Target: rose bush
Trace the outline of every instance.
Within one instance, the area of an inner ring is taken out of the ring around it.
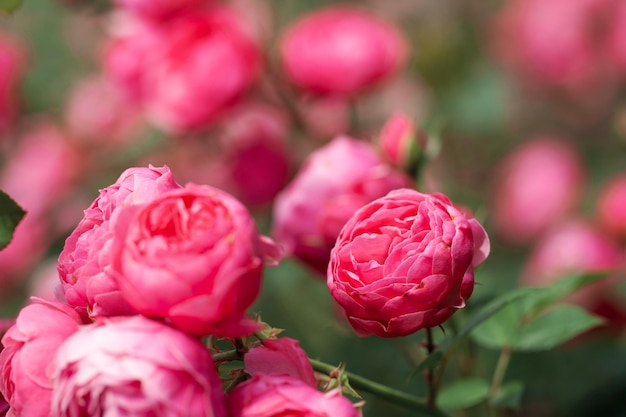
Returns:
[[[489,240],[482,226],[474,218],[468,218],[453,206],[448,198],[440,194],[424,194],[408,188],[394,191],[362,207],[345,224],[332,251],[327,276],[327,284],[333,297],[343,309],[354,330],[361,335],[373,334],[382,337],[394,337],[408,335],[421,329],[437,326],[450,317],[457,309],[462,308],[474,289],[473,268],[481,263],[489,253]]]
[[[225,417],[223,397],[220,381],[209,351],[197,340],[162,323],[139,316],[103,319],[93,324],[84,326],[59,348],[54,361],[52,415],[61,417],[113,415],[120,416],[184,416]]]
[[[240,336],[252,332],[259,326],[245,316],[245,311],[257,297],[260,289],[264,260],[267,256],[275,257],[278,250],[274,243],[259,235],[252,217],[241,203],[229,194],[213,187],[190,184],[183,188],[165,193],[145,205],[127,207],[120,215],[116,226],[112,260],[113,276],[125,300],[138,312],[147,316],[167,318],[177,327],[187,332],[198,335]]]

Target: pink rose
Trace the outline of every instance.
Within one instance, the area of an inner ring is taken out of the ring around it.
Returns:
[[[129,313],[133,311],[121,297],[118,289],[108,272],[111,263],[110,252],[113,235],[110,222],[117,210],[130,205],[141,204],[150,201],[166,191],[179,188],[168,167],[155,168],[151,166],[147,168],[131,168],[124,171],[113,185],[100,191],[100,195],[84,213],[84,217],[70,236],[66,239],[64,247],[58,259],[58,270],[67,303],[74,307],[86,319],[91,316],[106,316]]]
[[[148,116],[157,126],[168,131],[185,131],[205,128],[219,118],[224,111],[238,101],[255,81],[261,67],[260,51],[255,41],[247,32],[241,17],[231,9],[216,7],[202,12],[184,14],[170,23],[153,62],[150,67],[144,67],[145,75],[146,97],[145,102]]]
[[[105,319],[83,327],[61,345],[54,360],[52,415],[60,417],[79,416],[184,416],[225,417],[225,413],[221,385],[210,353],[199,341],[162,323],[138,316]]]
[[[485,259],[489,252],[489,240],[482,226],[474,218],[468,218],[453,206],[448,198],[440,194],[423,194],[408,188],[394,191],[362,207],[351,217],[343,228],[332,251],[328,271],[327,284],[332,295],[342,308],[355,331],[362,336],[372,334],[382,337],[394,337],[408,335],[421,329],[440,325],[458,309],[464,306],[473,289],[473,269]]]
[[[0,135],[6,133],[13,124],[18,112],[18,99],[17,95],[18,89],[18,85],[25,72],[25,57],[26,53],[23,45],[15,39],[9,38],[0,32]]]
[[[362,9],[345,6],[330,6],[307,14],[287,28],[280,41],[280,55],[287,77],[297,86],[314,93],[331,93],[345,95],[355,94],[390,76],[399,70],[406,60],[407,50],[407,42],[396,28],[382,19]]]
[[[345,136],[340,136],[310,155],[293,181],[275,199],[273,232],[279,242],[284,246],[287,253],[297,257],[324,275],[327,268],[330,252],[343,225],[358,208],[394,189],[411,186],[411,179],[382,162],[371,145]]]
[[[51,379],[53,370],[52,362],[59,345],[79,328],[81,321],[78,315],[72,308],[64,304],[37,299],[33,298],[34,303],[23,308],[18,315],[16,323],[8,330],[2,339],[2,343],[4,348],[0,354],[1,373],[0,390],[8,402],[11,408],[9,412],[10,416],[46,417],[50,416],[50,408],[53,386]]]
[[[612,178],[601,186],[596,202],[596,217],[599,223],[606,232],[615,237],[622,240],[626,240],[626,172]]]
[[[244,361],[246,372],[252,375],[259,373],[268,374],[279,374],[288,375],[297,378],[315,388],[316,384],[313,368],[306,353],[299,347],[297,340],[285,337],[276,339],[265,339],[262,345],[253,348],[245,354]]]
[[[578,201],[581,191],[585,173],[584,168],[576,151],[565,139],[548,136],[538,136],[521,144],[500,161],[496,170],[492,204],[492,220],[495,231],[506,240],[515,244],[527,244],[570,211]]]
[[[171,191],[142,206],[129,207],[121,213],[116,228],[113,263],[115,279],[125,300],[140,313],[148,316],[166,318],[181,330],[198,335],[238,336],[252,332],[259,326],[245,316],[245,312],[259,294],[264,260],[268,250],[276,250],[274,244],[260,237],[253,220],[244,206],[236,199],[223,191],[207,186],[187,184],[185,188]]]
[[[301,380],[288,375],[276,375],[256,374],[253,378],[236,387],[226,398],[228,413],[229,417],[278,417],[282,416],[299,417],[358,417],[360,414],[349,400],[341,396],[338,390],[322,393]]]

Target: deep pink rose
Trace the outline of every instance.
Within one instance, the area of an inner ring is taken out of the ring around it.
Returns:
[[[342,135],[311,154],[304,163],[296,178],[275,199],[273,232],[278,241],[284,246],[287,253],[297,257],[321,273],[326,273],[330,252],[343,225],[358,208],[394,189],[411,186],[411,180],[403,174],[395,171],[389,166],[383,163],[371,145]]]
[[[34,303],[23,308],[18,315],[16,323],[8,330],[2,339],[2,343],[4,348],[0,354],[1,375],[0,390],[8,402],[11,408],[9,412],[9,416],[47,417],[50,415],[50,405],[53,386],[51,378],[54,370],[52,364],[55,353],[64,340],[78,330],[81,320],[77,313],[67,305],[33,298]]]
[[[245,371],[252,375],[259,373],[270,374],[280,374],[289,375],[299,379],[313,387],[316,386],[314,371],[306,353],[300,348],[297,340],[285,337],[275,339],[265,339],[262,345],[252,348],[244,357]]]
[[[209,351],[197,340],[160,322],[154,321],[141,316],[102,319],[93,324],[84,326],[61,345],[54,360],[52,415],[60,417],[93,416],[183,416],[225,417],[224,403],[221,384]]]
[[[110,252],[113,235],[110,222],[117,210],[127,206],[146,203],[169,190],[180,188],[168,167],[157,168],[150,165],[148,168],[142,167],[130,168],[123,172],[114,184],[100,191],[100,195],[84,213],[84,217],[66,241],[58,260],[58,270],[67,303],[74,307],[84,319],[93,316],[106,316],[131,313],[133,311],[121,297],[116,285],[108,273],[111,261]]]
[[[205,11],[183,14],[168,25],[166,35],[159,46],[157,55],[149,68],[144,68],[145,74],[146,109],[149,117],[156,125],[168,131],[185,131],[205,128],[219,118],[224,111],[238,101],[255,81],[261,67],[260,51],[254,39],[248,34],[243,19],[231,9],[215,7]]]
[[[284,416],[295,417],[358,417],[360,414],[349,400],[341,396],[338,390],[322,393],[301,380],[288,375],[276,375],[256,374],[253,378],[238,386],[225,398],[229,417],[280,417]]]
[[[408,188],[394,191],[362,207],[351,217],[343,228],[332,251],[328,271],[327,284],[332,295],[343,309],[351,325],[358,334],[391,337],[408,335],[421,329],[440,325],[458,309],[464,306],[473,289],[473,269],[485,259],[489,252],[489,240],[482,226],[474,218],[468,218],[453,206],[446,196],[439,194],[424,194]]]
[[[141,314],[168,319],[181,330],[198,335],[238,336],[249,333],[258,328],[256,323],[245,317],[245,312],[259,294],[264,261],[268,250],[275,250],[275,246],[259,235],[253,220],[244,206],[232,196],[214,187],[187,184],[185,188],[171,191],[144,205],[130,207],[121,212],[116,227],[113,262],[114,276],[124,298]]]
[[[24,45],[16,39],[11,38],[0,32],[0,135],[5,134],[13,124],[18,112],[18,102],[17,98],[18,86],[25,72],[25,56],[26,54]]]
[[[407,42],[397,28],[380,18],[362,9],[345,6],[330,6],[307,14],[287,28],[280,41],[280,55],[287,77],[297,86],[314,93],[331,93],[345,95],[352,95],[394,74],[405,63],[407,52]]]
[[[500,161],[494,175],[495,178],[491,211],[494,230],[502,237],[513,244],[525,244],[531,241],[573,209],[579,199],[585,175],[585,170],[576,151],[565,139],[549,136],[538,136],[522,143]]]
[[[596,217],[599,223],[607,233],[621,240],[626,240],[626,174],[623,173],[610,179],[601,186],[596,202]]]

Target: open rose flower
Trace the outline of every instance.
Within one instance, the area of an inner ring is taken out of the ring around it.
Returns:
[[[316,384],[313,367],[306,353],[300,348],[297,340],[285,337],[275,339],[265,339],[262,345],[253,348],[245,354],[244,361],[245,369],[249,374],[254,375],[258,373],[290,375],[299,379],[313,387],[317,386]]]
[[[84,326],[61,345],[54,360],[52,415],[60,417],[89,416],[173,416],[225,417],[225,413],[221,385],[210,353],[199,341],[162,323],[139,316],[102,319],[94,324]]]
[[[354,330],[361,335],[373,334],[382,337],[394,337],[408,335],[421,329],[440,325],[458,309],[464,306],[473,289],[473,268],[482,262],[489,254],[489,240],[482,226],[474,218],[468,218],[451,204],[446,196],[439,194],[424,194],[408,188],[394,191],[362,207],[348,221],[342,230],[332,251],[328,270],[327,283],[332,295],[341,306]]]
[[[238,336],[257,330],[257,324],[244,316],[245,312],[259,294],[265,254],[273,256],[277,250],[273,243],[259,235],[253,220],[244,206],[232,196],[214,187],[188,184],[183,189],[173,190],[142,206],[130,206],[120,214],[116,228],[113,263],[114,276],[124,298],[141,314],[169,319],[175,326],[189,333],[200,335]]]
[[[341,396],[338,390],[322,393],[299,379],[288,375],[276,375],[256,374],[253,378],[238,386],[225,398],[230,417],[279,417],[283,416],[298,417],[357,417],[361,415],[349,400]]]
[[[84,217],[68,238],[58,259],[58,269],[66,302],[72,306],[85,318],[92,316],[108,316],[126,314],[133,311],[121,297],[116,285],[108,273],[111,261],[110,252],[113,235],[111,220],[118,209],[131,205],[146,203],[167,190],[179,188],[169,168],[165,166],[159,168],[150,166],[130,168],[123,172],[114,184],[100,191],[99,195],[84,213]]]
[[[70,307],[64,304],[37,299],[33,299],[34,303],[27,306],[21,310],[14,325],[7,331],[2,340],[3,349],[0,355],[1,374],[0,385],[0,391],[10,405],[9,416],[47,417],[50,415],[50,406],[53,386],[51,378],[53,370],[52,362],[57,350],[64,340],[78,330],[81,320],[77,313]]]

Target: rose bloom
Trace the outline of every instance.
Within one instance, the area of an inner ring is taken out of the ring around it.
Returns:
[[[131,313],[132,310],[121,296],[115,283],[108,273],[111,261],[111,246],[114,233],[110,223],[117,210],[126,206],[145,203],[168,190],[180,188],[168,167],[164,166],[160,168],[151,166],[130,168],[123,172],[114,184],[100,191],[99,195],[84,213],[84,217],[66,240],[58,259],[58,271],[67,303],[75,308],[84,319],[95,316],[106,316]]]
[[[514,149],[498,163],[494,176],[496,180],[493,185],[493,197],[491,205],[493,228],[501,237],[514,244],[527,244],[573,209],[579,198],[584,180],[585,170],[575,149],[563,138],[548,136],[538,136],[524,142]]]
[[[407,42],[397,28],[380,18],[362,9],[345,6],[330,6],[307,14],[289,26],[283,34],[280,41],[280,55],[286,75],[294,84],[309,92],[327,94],[352,95],[379,82],[397,72],[406,60],[407,50]]]
[[[81,323],[81,319],[75,311],[67,305],[33,298],[34,303],[23,308],[18,315],[16,323],[8,330],[2,339],[3,350],[0,354],[1,375],[0,390],[10,405],[9,416],[48,417],[50,413],[50,408],[53,386],[51,379],[53,370],[52,363],[55,353],[64,340],[76,331]]]
[[[596,202],[596,217],[598,222],[605,231],[611,235],[621,240],[626,240],[626,174],[623,173],[608,180],[601,187]]]
[[[483,228],[475,219],[467,217],[453,206],[446,196],[439,194],[425,194],[408,189],[394,191],[362,207],[345,224],[332,251],[327,276],[327,284],[332,295],[343,309],[349,322],[358,334],[385,337],[405,336],[421,329],[440,325],[458,309],[464,307],[466,301],[473,291],[474,279],[473,269],[485,259],[489,252],[489,240]]]
[[[297,378],[315,388],[316,384],[313,367],[306,353],[300,348],[297,340],[285,337],[275,339],[265,339],[262,345],[251,348],[244,356],[244,364],[247,373],[254,375],[258,373],[269,374],[279,374],[288,375]]]
[[[26,52],[23,44],[15,39],[10,38],[4,34],[0,32],[0,135],[7,132],[12,125],[17,115],[18,110],[17,93],[19,84],[25,71],[25,58]]]
[[[244,206],[232,196],[216,188],[189,183],[185,188],[168,192],[145,205],[129,207],[121,212],[116,227],[113,262],[114,276],[123,296],[136,311],[147,316],[165,318],[183,331],[198,335],[239,336],[255,331],[258,327],[257,323],[245,317],[245,312],[259,294],[264,260],[269,251],[278,251],[273,243],[259,235],[253,220]]]
[[[256,374],[249,380],[238,386],[226,396],[226,403],[229,417],[280,417],[284,416],[297,417],[357,417],[361,415],[349,400],[341,396],[339,390],[335,390],[323,393],[297,378],[287,375],[276,375]]]
[[[311,153],[292,182],[275,199],[273,232],[288,254],[295,256],[322,274],[326,272],[331,250],[342,226],[358,208],[394,189],[411,186],[411,180],[402,173],[395,171],[389,166],[383,163],[371,145],[346,136],[341,136],[316,151]]]
[[[224,111],[237,102],[255,81],[261,67],[260,51],[255,41],[247,31],[246,24],[239,15],[232,10],[224,7],[217,7],[195,13],[188,13],[180,16],[168,25],[165,36],[150,67],[144,67],[145,75],[145,103],[148,116],[155,125],[167,131],[181,132],[205,128],[222,116]]]
[[[61,345],[54,359],[52,415],[60,417],[91,416],[157,416],[178,417],[182,416],[225,417],[222,389],[211,355],[204,345],[197,340],[160,322],[154,321],[141,316],[102,319],[93,324],[84,326]]]

